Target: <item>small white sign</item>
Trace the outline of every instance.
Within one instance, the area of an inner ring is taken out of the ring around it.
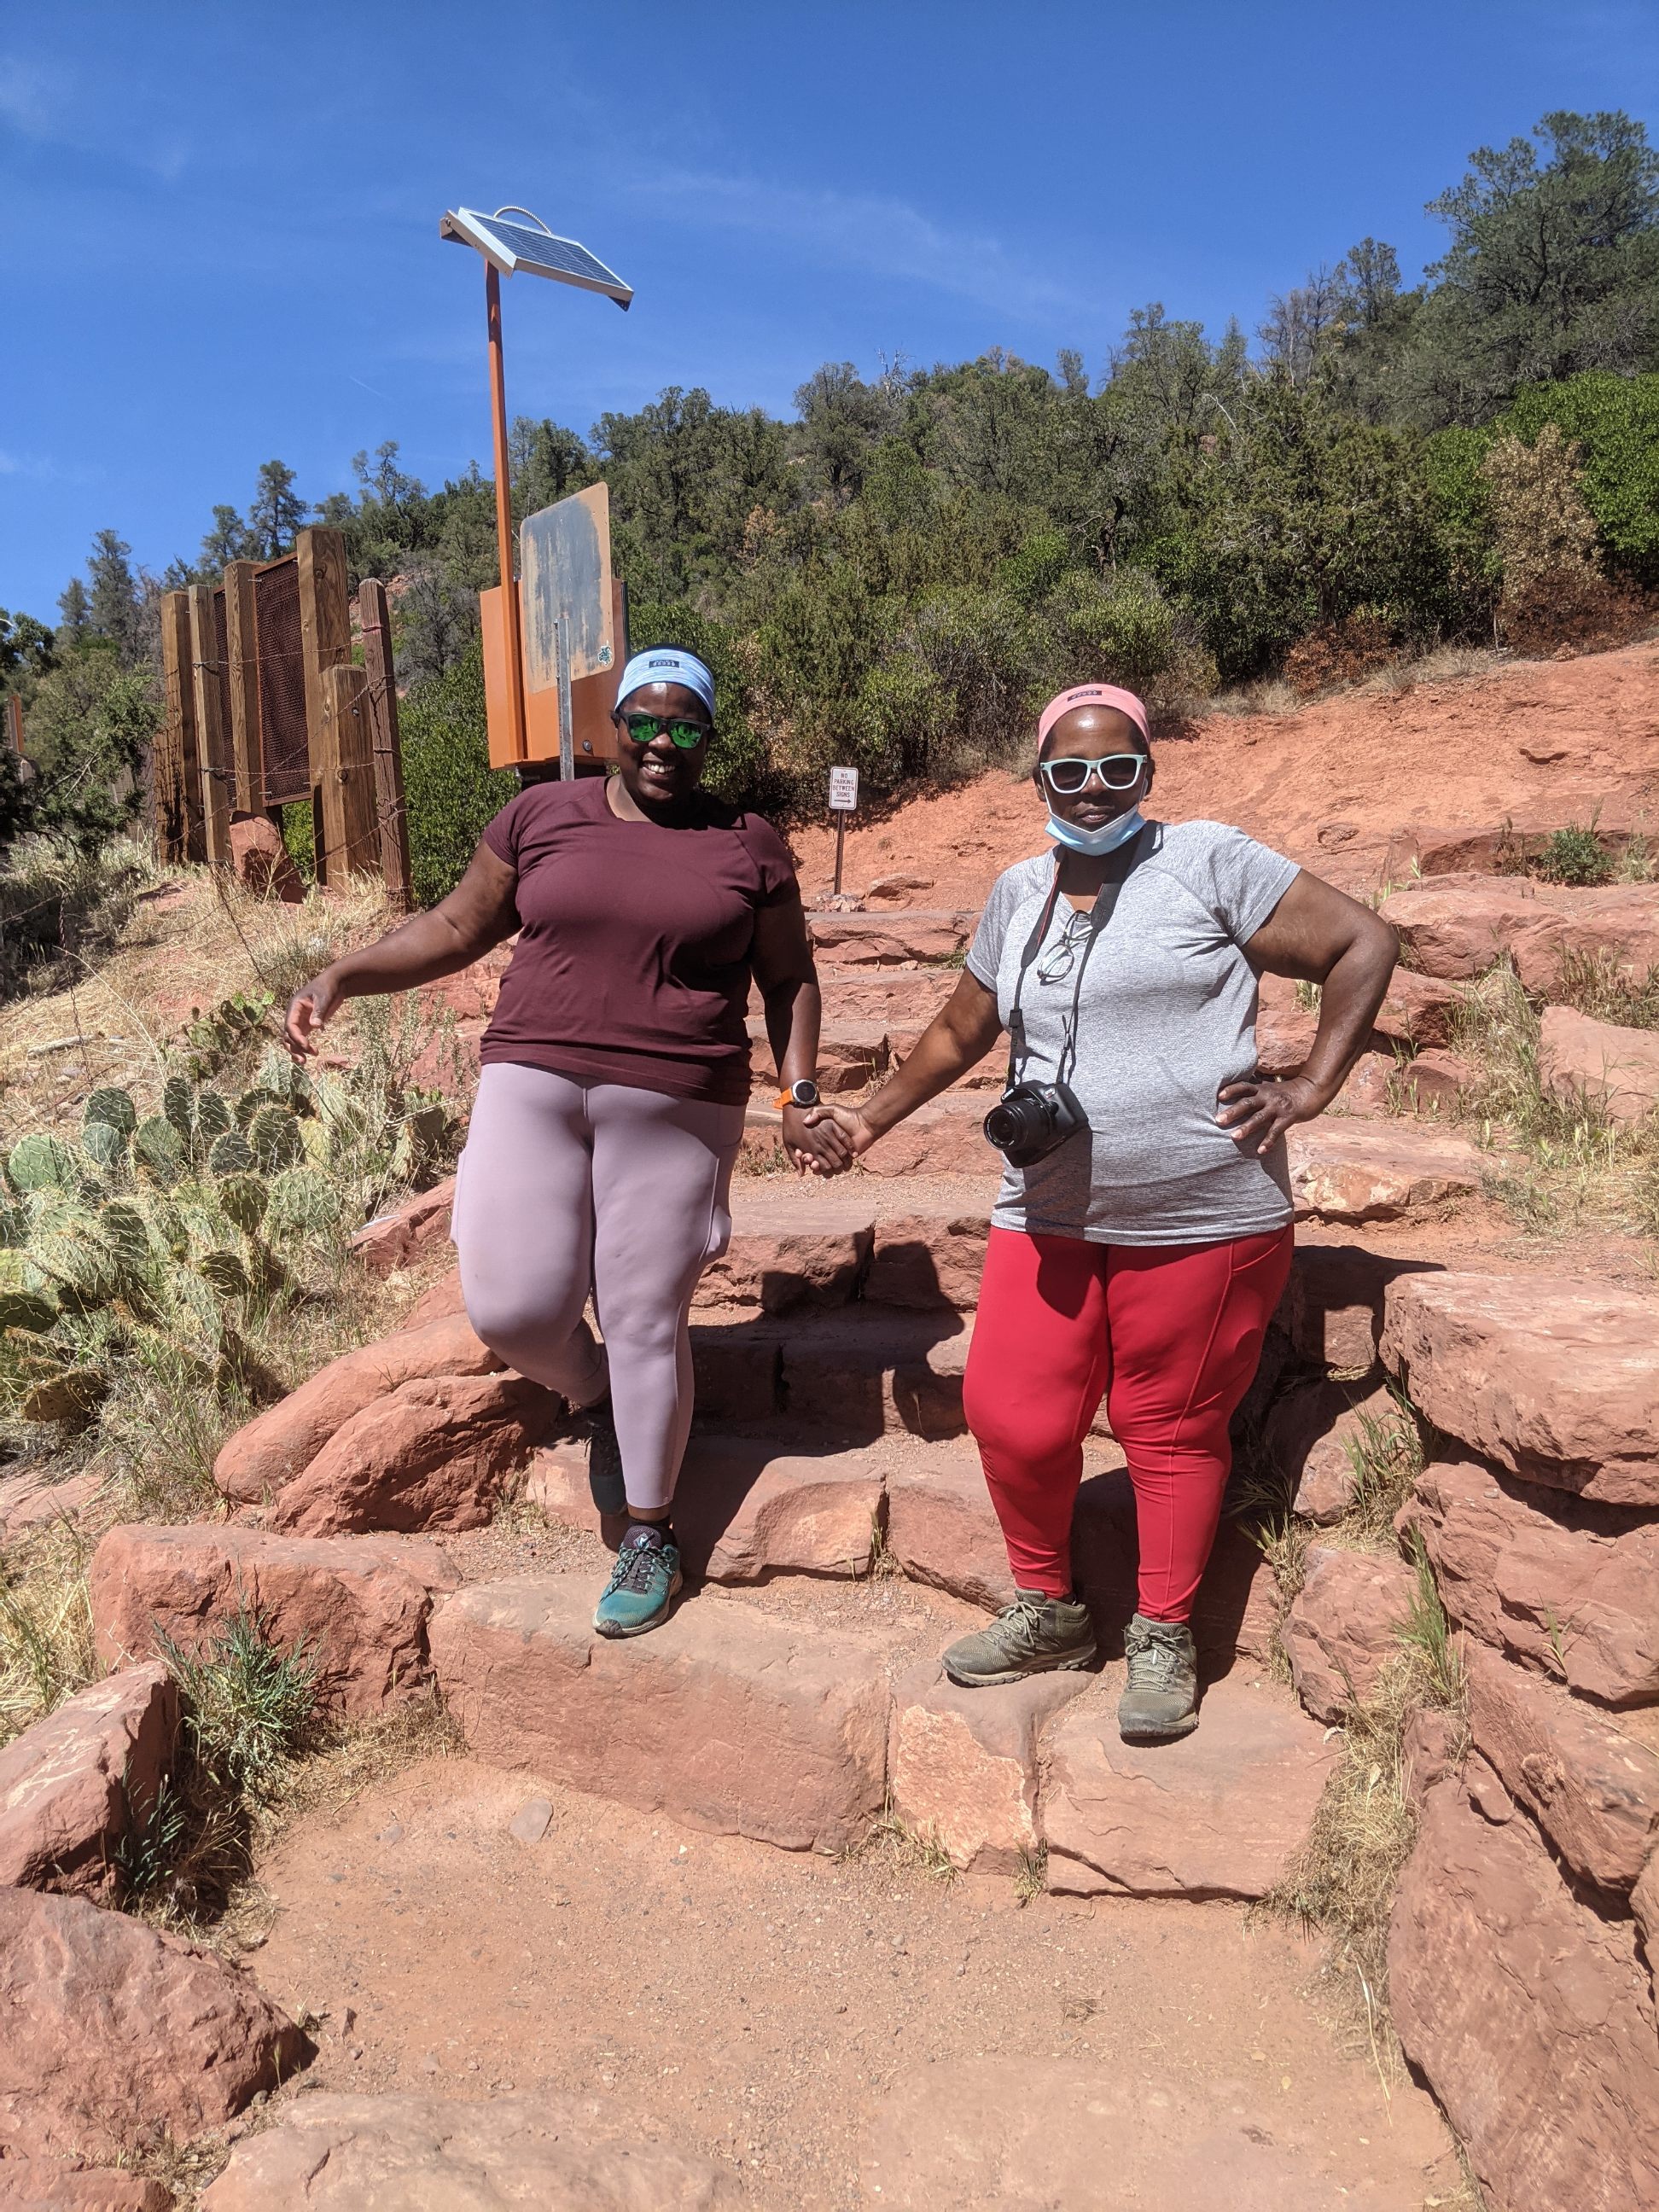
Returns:
[[[859,805],[859,770],[853,767],[831,767],[829,772],[829,808],[836,811],[856,811]]]

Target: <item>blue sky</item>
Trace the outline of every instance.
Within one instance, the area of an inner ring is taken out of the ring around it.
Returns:
[[[1171,314],[1255,325],[1267,297],[1369,232],[1396,244],[1409,282],[1441,240],[1422,204],[1459,175],[1472,147],[1525,131],[1548,108],[1625,106],[1659,133],[1659,0],[1370,0],[844,1],[828,6],[610,0],[608,5],[287,4],[152,0],[143,7],[0,0],[0,605],[47,617],[97,527],[115,526],[150,568],[195,550],[216,500],[246,505],[259,462],[279,454],[313,500],[349,483],[351,453],[395,437],[404,465],[433,483],[489,454],[479,263],[436,234],[444,206],[522,202],[609,259],[638,290],[634,311],[523,277],[504,287],[509,409],[587,427],[604,409],[634,409],[672,383],[787,412],[793,388],[823,360],[957,360],[999,345],[1046,363],[1070,343],[1098,371],[1133,306],[1160,298]]]

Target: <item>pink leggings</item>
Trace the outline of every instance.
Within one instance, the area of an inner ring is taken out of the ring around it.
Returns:
[[[1288,1278],[1293,1240],[1290,1227],[1224,1243],[1155,1247],[1109,1246],[1064,1237],[992,1229],[964,1385],[965,1417],[975,1437],[1017,1588],[1060,1595],[1071,1590],[1070,1528],[1082,1467],[1082,1444],[1103,1396],[1133,1486],[1139,1534],[1139,1610],[1151,1619],[1186,1621],[1214,1540],[1231,1462],[1228,1423],[1255,1373],[1265,1331]]]
[[[593,1402],[610,1387],[629,1505],[653,1510],[672,1500],[692,1417],[693,1393],[688,1322],[690,1302],[706,1263],[725,1249],[730,1234],[729,1182],[744,1124],[744,1107],[684,1101],[638,1087],[580,1082],[519,1063],[492,1063],[483,1069],[458,1177],[453,1228],[468,1318],[483,1340],[515,1370],[581,1406]],[[598,1346],[583,1315],[591,1294],[605,1340]]]

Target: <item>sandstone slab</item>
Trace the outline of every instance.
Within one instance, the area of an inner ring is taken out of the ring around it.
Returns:
[[[696,1432],[688,1446],[675,1498],[675,1533],[687,1573],[721,1583],[762,1583],[776,1574],[854,1577],[868,1571],[884,1486],[881,1469],[861,1451],[811,1455],[781,1451],[768,1440]],[[556,1524],[603,1534],[607,1527],[592,1504],[584,1450],[562,1444],[536,1453],[526,1477],[524,1497]]]
[[[453,1175],[426,1192],[414,1194],[395,1210],[365,1224],[349,1237],[349,1249],[373,1275],[384,1276],[408,1265],[420,1253],[448,1240],[456,1184]]]
[[[562,1403],[556,1394],[520,1375],[501,1374],[432,1376],[413,1379],[353,1416],[278,1495],[268,1516],[274,1528],[313,1538],[373,1531],[456,1531],[487,1523],[504,1489],[543,1437]]]
[[[1577,1278],[1504,1277],[1444,1272],[1401,1278],[1389,1290],[1382,1352],[1418,1407],[1437,1427],[1524,1479],[1620,1505],[1659,1506],[1659,1295]]]
[[[1464,1655],[1471,1737],[1512,1796],[1528,1808],[1557,1851],[1577,1874],[1604,1889],[1629,1891],[1638,1881],[1659,1838],[1659,1754],[1650,1724],[1646,1740],[1528,1669],[1513,1664],[1488,1647],[1470,1643]]]
[[[874,1243],[874,1209],[869,1201],[833,1185],[828,1188],[782,1188],[740,1193],[734,1200],[732,1232],[727,1251],[706,1268],[693,1302],[696,1307],[755,1307],[769,1313],[843,1305],[854,1296]]]
[[[833,1097],[848,1097],[864,1092],[888,1073],[891,1060],[886,1025],[881,1021],[835,1017],[824,1020],[820,1033],[816,1078],[821,1092]],[[772,1066],[769,1036],[763,1018],[750,1018],[747,1025],[751,1047],[753,1088],[757,1096],[775,1097],[779,1087]]]
[[[743,1834],[788,1849],[840,1850],[860,1839],[883,1802],[890,1691],[878,1649],[779,1618],[735,1598],[684,1603],[649,1638],[611,1643],[593,1635],[592,1577],[520,1577],[467,1588],[441,1611],[432,1627],[433,1662],[451,1710],[481,1756],[719,1832]]]
[[[1344,2140],[1296,2097],[1251,2095],[1237,2080],[1194,2080],[1150,2050],[1139,2064],[1003,2048],[992,2056],[915,2063],[901,2071],[875,2100],[859,2150],[865,2204],[894,2212],[1334,2212],[1337,2207],[1417,2208],[1439,2193],[1429,2174],[1446,2155],[1445,2138],[1423,2099],[1396,2099],[1390,2124],[1370,2139]]]
[[[842,967],[820,957],[818,973],[825,1021],[868,1020],[879,1022],[890,1031],[895,1026],[918,1035],[948,1000],[958,981],[958,971],[946,968],[896,969],[860,965]]]
[[[809,928],[815,951],[840,966],[939,965],[966,948],[976,927],[977,915],[970,911],[912,908],[879,913],[814,913],[809,916]]]
[[[988,1233],[988,1215],[994,1192],[988,1186],[968,1200],[952,1196],[936,1206],[883,1212],[875,1221],[873,1254],[861,1291],[866,1303],[922,1310],[944,1309],[966,1311],[976,1307]]]
[[[963,1435],[963,1379],[972,1331],[952,1313],[910,1312],[862,1304],[784,1335],[781,1343],[781,1378],[785,1405],[792,1419],[829,1435],[859,1440],[901,1431],[933,1442]]]
[[[911,1669],[896,1686],[889,1742],[889,1784],[894,1813],[914,1833],[937,1844],[958,1869],[1012,1874],[1037,1854],[1038,1742],[1046,1723],[1088,1686],[1086,1674],[1050,1674],[989,1689],[964,1690],[949,1682],[933,1660]]]
[[[9,2212],[171,2212],[175,2202],[173,2192],[161,2180],[123,2170],[73,2166],[52,2160],[9,2156],[0,2166],[0,2201]]]
[[[88,1569],[89,1599],[99,1656],[114,1666],[153,1655],[158,1632],[185,1650],[194,1650],[222,1633],[240,1610],[258,1616],[268,1641],[284,1649],[305,1648],[317,1668],[321,1695],[349,1714],[368,1714],[428,1676],[426,1628],[434,1594],[453,1589],[458,1577],[435,1544],[387,1538],[310,1539],[280,1536],[236,1526],[125,1524],[109,1531],[98,1546]]]
[[[1522,982],[1534,998],[1553,999],[1561,991],[1565,969],[1570,962],[1593,966],[1639,988],[1659,964],[1659,884],[1601,886],[1559,893],[1550,909],[1541,913],[1513,936],[1510,951]]]
[[[210,1956],[127,1917],[79,1899],[0,1887],[0,2136],[32,2158],[64,2153],[95,2157],[129,2153],[168,2131],[181,2142],[232,2118],[257,2094],[291,2075],[313,2055],[307,2038],[254,1987]]]
[[[1480,1071],[1472,1060],[1449,1049],[1431,1048],[1420,1052],[1396,1069],[1393,1087],[1403,1107],[1408,1107],[1419,1114],[1443,1119],[1456,1117],[1480,1080]]]
[[[1659,1581],[1659,1523],[1614,1526],[1607,1516],[1545,1511],[1522,1486],[1474,1462],[1435,1462],[1420,1474],[1397,1523],[1403,1533],[1416,1532],[1432,1564],[1443,1602],[1453,1619],[1486,1642],[1565,1681],[1575,1692],[1614,1707],[1659,1702],[1659,1610],[1653,1600]]]
[[[75,1522],[82,1510],[98,1496],[102,1479],[94,1472],[70,1474],[59,1480],[50,1480],[48,1474],[33,1469],[0,1479],[0,1541],[13,1540],[27,1531],[56,1521]]]
[[[1399,933],[1405,961],[1418,972],[1442,981],[1474,979],[1505,955],[1524,932],[1570,896],[1565,891],[1524,877],[1466,873],[1444,875],[1406,886],[1386,900],[1378,912]]]
[[[0,1883],[98,1894],[118,1887],[115,1853],[119,1843],[149,1818],[172,1762],[179,1722],[177,1687],[165,1667],[154,1662],[117,1671],[72,1696],[0,1750]]]
[[[1273,1404],[1263,1428],[1262,1445],[1276,1472],[1293,1494],[1293,1510],[1299,1516],[1323,1527],[1340,1521],[1353,1503],[1361,1477],[1355,1456],[1362,1453],[1371,1436],[1399,1419],[1398,1405],[1388,1390],[1317,1380],[1293,1388]]]
[[[888,1473],[886,1543],[890,1553],[908,1578],[944,1590],[991,1612],[1012,1601],[1013,1585],[1000,1528],[993,1509],[975,1449],[933,1452],[894,1467]]]
[[[1203,1698],[1200,1729],[1176,1742],[1132,1746],[1117,1736],[1115,1686],[1066,1710],[1049,1732],[1042,1821],[1048,1847],[1048,1886],[1064,1893],[1250,1898],[1264,1896],[1278,1883],[1304,1841],[1338,1749],[1318,1726],[1281,1694],[1229,1681],[1212,1685]]]
[[[455,1304],[442,1317],[422,1313],[419,1323],[340,1356],[235,1433],[222,1449],[215,1462],[214,1480],[222,1494],[238,1503],[259,1504],[301,1473],[349,1419],[410,1382],[436,1375],[477,1376],[499,1371],[504,1364],[473,1332],[460,1306],[459,1270],[434,1289],[447,1291],[453,1281]]]
[[[410,1330],[423,1328],[429,1322],[455,1316],[465,1316],[465,1306],[459,1266],[448,1270],[422,1292],[408,1313],[405,1326]]]
[[[1463,1139],[1404,1123],[1325,1119],[1291,1129],[1287,1137],[1292,1200],[1297,1218],[1358,1223],[1395,1219],[1479,1190],[1486,1168],[1481,1154]]]
[[[1402,968],[1395,969],[1386,997],[1374,1023],[1375,1030],[1382,1036],[1420,1049],[1444,1048],[1452,1042],[1460,987],[1445,980]]]
[[[536,2212],[734,2212],[746,2199],[733,2179],[708,2161],[651,2138],[640,2116],[619,2104],[562,2094],[471,2101],[422,2096],[323,2094],[293,2103],[277,2124],[238,2143],[224,2172],[202,2196],[203,2212],[491,2212],[512,2204],[534,2208]]]
[[[1659,2200],[1659,2039],[1647,1977],[1637,1958],[1631,1923],[1607,1920],[1576,1899],[1524,1817],[1493,1826],[1472,1809],[1458,1784],[1447,1780],[1430,1792],[1415,1848],[1400,1881],[1389,1931],[1390,2009],[1403,2047],[1427,2079],[1466,2148],[1477,2179],[1498,2212],[1536,2212],[1554,2205],[1580,2212],[1642,2212]]]
[[[1278,1316],[1295,1351],[1304,1359],[1348,1375],[1360,1375],[1376,1364],[1388,1285],[1400,1274],[1419,1272],[1425,1264],[1370,1251],[1357,1244],[1315,1243],[1297,1241],[1291,1277]]]
[[[1598,1020],[1571,1008],[1550,1005],[1542,1012],[1538,1068],[1548,1091],[1567,1103],[1585,1101],[1600,1109],[1613,1122],[1633,1126],[1659,1110],[1659,1030],[1632,1028]]]
[[[984,1137],[982,1124],[989,1102],[981,1093],[950,1091],[919,1109],[884,1136],[860,1160],[864,1172],[885,1178],[915,1176],[995,1176],[1000,1171],[1000,1158]]]
[[[1396,1557],[1316,1547],[1309,1551],[1304,1585],[1289,1607],[1280,1633],[1297,1693],[1316,1719],[1333,1723],[1369,1696],[1384,1664],[1400,1651],[1399,1632],[1406,1620],[1415,1584],[1414,1572]]]
[[[1263,1004],[1259,1010],[1255,1026],[1256,1062],[1261,1073],[1279,1079],[1298,1071],[1312,1048],[1316,1036],[1319,1018],[1316,1012],[1297,1006],[1280,1007]]]

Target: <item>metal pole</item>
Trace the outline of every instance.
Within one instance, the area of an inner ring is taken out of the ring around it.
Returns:
[[[522,762],[528,757],[520,610],[514,569],[510,475],[501,319],[500,273],[493,264],[486,261],[486,292],[495,484],[498,554],[502,598],[503,641],[507,657],[514,758]]]
[[[847,817],[845,811],[838,811],[836,816],[837,835],[834,886],[834,895],[838,897],[842,895],[845,832]]]
[[[574,721],[569,660],[569,621],[568,616],[561,614],[556,620],[556,645],[560,775],[566,782],[574,779]]]

